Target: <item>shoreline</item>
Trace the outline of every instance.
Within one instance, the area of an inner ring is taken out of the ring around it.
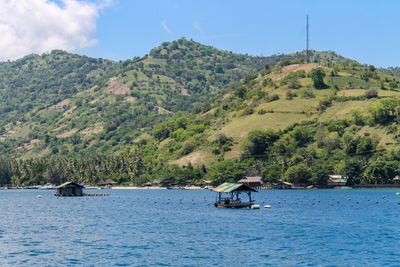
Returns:
[[[153,186],[144,187],[132,186],[126,186],[128,187],[120,186],[116,186],[108,189],[123,190],[129,189],[138,190],[143,190],[148,189],[153,190],[151,189],[162,190],[168,190],[168,188],[167,187]],[[196,186],[187,186],[189,187],[175,188],[170,189],[172,190],[206,190],[206,189]]]

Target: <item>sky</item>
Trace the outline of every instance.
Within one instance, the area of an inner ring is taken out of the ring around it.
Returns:
[[[153,48],[165,41],[171,41],[184,37],[217,48],[244,54],[268,56],[279,53],[290,53],[306,49],[306,14],[310,16],[310,49],[325,51],[330,50],[365,64],[372,64],[378,67],[400,66],[400,36],[398,32],[400,28],[400,1],[394,0],[371,1],[367,0],[336,1],[308,0],[187,0],[0,0],[0,60],[16,59],[31,53],[43,53],[58,49],[90,56],[116,60],[123,60],[147,54]]]

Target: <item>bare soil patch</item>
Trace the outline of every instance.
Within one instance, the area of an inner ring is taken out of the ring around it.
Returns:
[[[181,90],[181,95],[190,96],[190,95],[187,89],[183,88]]]
[[[136,98],[131,96],[127,96],[129,97],[126,97],[126,101],[131,103],[135,103],[136,102]]]
[[[59,126],[61,127],[58,127],[54,129],[53,129],[49,132],[56,132],[62,129],[63,126]]]
[[[56,104],[49,107],[49,109],[62,109],[66,106],[70,106],[69,105],[71,101],[70,99],[65,99]]]
[[[93,104],[99,101],[99,98],[97,98],[93,100],[88,103]]]
[[[72,130],[65,132],[56,136],[58,138],[66,138],[71,136],[77,132],[78,132],[78,129],[72,129]]]
[[[41,151],[38,155],[38,157],[42,157],[46,155],[51,153],[51,149],[50,147],[46,147],[45,149]]]
[[[91,140],[88,145],[87,148],[88,148],[95,144],[96,142],[97,144],[97,140],[93,139],[95,140]]]
[[[198,151],[191,153],[177,160],[176,159],[176,164],[177,164],[181,166],[186,165],[190,162],[192,165],[205,162],[206,160],[206,155]]]
[[[78,106],[74,106],[72,107],[63,113],[63,116],[65,116],[69,114],[72,114],[73,112],[77,107]]]
[[[126,86],[122,85],[118,82],[116,77],[114,77],[109,80],[108,89],[109,89],[111,94],[118,95],[123,94],[127,94],[130,92],[130,88]]]
[[[172,113],[172,112],[165,109],[161,107],[157,106],[158,110],[158,114],[168,114]]]
[[[90,136],[101,132],[104,128],[102,124],[98,123],[99,124],[95,124],[94,127],[87,128],[82,131],[81,130],[81,134],[88,136]]]
[[[272,78],[274,80],[280,80],[289,73],[292,72],[299,71],[297,70],[302,70],[309,71],[315,68],[321,67],[317,65],[312,63],[308,63],[306,64],[294,64],[283,67],[280,73]]]
[[[34,139],[32,140],[28,143],[24,144],[24,148],[28,150],[31,150],[35,145],[36,144],[40,142],[40,140],[38,139]]]

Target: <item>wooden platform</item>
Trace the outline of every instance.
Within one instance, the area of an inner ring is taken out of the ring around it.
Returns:
[[[252,204],[253,203],[228,203],[230,204],[224,203],[220,203],[216,202],[215,204],[214,202],[214,206],[220,208],[250,208]]]
[[[75,195],[57,195],[57,194],[54,196],[61,197],[82,197],[86,196],[93,197],[98,197],[109,196],[109,194],[91,194]]]
[[[96,197],[103,196],[109,196],[109,194],[84,194],[84,196],[92,196]]]

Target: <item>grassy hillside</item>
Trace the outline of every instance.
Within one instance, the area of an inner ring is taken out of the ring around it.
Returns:
[[[261,175],[268,181],[275,181],[282,178],[295,182],[308,182],[313,181],[318,184],[320,177],[314,177],[312,173],[318,173],[319,166],[324,165],[326,182],[327,173],[335,173],[352,175],[353,181],[376,182],[389,182],[400,170],[397,159],[399,134],[397,123],[400,105],[399,78],[378,71],[372,66],[362,66],[356,62],[344,61],[336,63],[328,62],[301,64],[296,60],[289,62],[285,60],[276,66],[245,77],[241,82],[232,84],[220,95],[214,98],[209,110],[188,116],[178,116],[155,127],[152,138],[147,137],[138,142],[138,147],[146,154],[151,155],[151,170],[162,161],[186,167],[206,165],[208,172],[203,175],[217,183],[228,180],[233,181],[247,173]],[[316,87],[313,76],[315,72],[325,73],[322,86]]]
[[[31,55],[13,62],[0,63],[0,107],[2,115],[0,119],[0,152],[7,154],[26,158],[48,156],[53,154],[69,156],[74,155],[88,155],[110,153],[130,147],[136,138],[151,130],[153,126],[180,111],[204,111],[209,109],[208,102],[216,95],[222,92],[230,83],[238,81],[248,74],[262,69],[265,64],[272,64],[287,56],[279,55],[268,57],[255,57],[231,53],[183,39],[171,42],[167,42],[152,50],[149,55],[142,58],[134,58],[119,63],[56,51],[41,56]]]
[[[12,87],[13,81],[25,81],[16,74],[20,67],[14,69],[14,74],[3,80],[9,84],[2,89],[2,95],[26,105],[22,96],[38,91],[40,98],[25,110],[18,105],[6,109],[0,139],[0,150],[3,154],[26,158],[41,158],[22,161],[9,161],[0,157],[0,181],[18,183],[61,182],[72,175],[77,180],[93,183],[101,179],[112,178],[122,183],[142,184],[148,181],[159,180],[164,184],[200,183],[204,179],[211,180],[216,184],[226,181],[236,181],[244,175],[261,175],[265,181],[273,182],[282,179],[298,183],[326,184],[328,174],[341,174],[350,177],[350,183],[359,182],[389,183],[395,175],[400,175],[400,158],[398,121],[400,108],[399,91],[399,79],[391,74],[382,72],[373,66],[365,66],[330,52],[312,51],[310,63],[304,64],[304,52],[266,57],[252,57],[219,50],[180,38],[176,41],[164,43],[142,58],[136,58],[117,63],[97,59],[98,65],[86,74],[87,83],[79,82],[74,71],[64,72],[71,57],[78,62],[92,60],[87,58],[56,51],[49,55],[27,57],[23,66],[40,64],[35,73],[43,73],[41,86],[33,90],[29,79],[20,87]],[[51,59],[61,60],[58,72],[46,64]],[[59,79],[46,78],[45,71],[54,71]],[[15,62],[9,62],[2,66],[6,73]],[[50,175],[50,167],[53,163],[59,167]],[[63,86],[63,82],[74,85],[74,90]],[[78,160],[82,155],[87,161]],[[57,93],[59,86],[64,89]],[[14,93],[10,88],[17,88]]]

